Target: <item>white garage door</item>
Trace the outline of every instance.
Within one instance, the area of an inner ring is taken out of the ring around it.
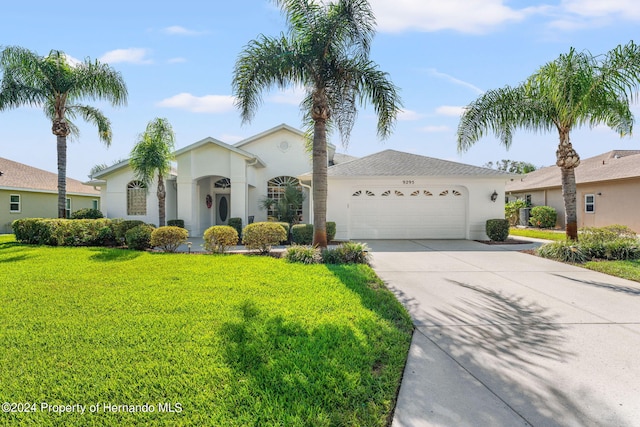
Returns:
[[[466,239],[466,192],[463,188],[455,186],[426,188],[368,188],[354,189],[349,205],[350,239]]]

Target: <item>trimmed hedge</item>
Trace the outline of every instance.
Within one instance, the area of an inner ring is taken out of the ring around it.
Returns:
[[[143,223],[132,228],[126,231],[125,236],[125,240],[128,248],[136,250],[145,250],[151,248],[151,237],[154,227]]]
[[[177,226],[175,227],[185,228],[184,221],[185,220],[179,219],[173,219],[167,221],[167,226]]]
[[[104,218],[103,214],[100,210],[96,209],[89,208],[85,208],[76,211],[71,214],[71,219],[97,219]]]
[[[236,217],[231,217],[233,218],[229,218],[228,225],[232,227],[236,230],[238,237],[238,242],[236,242],[236,244],[238,243],[240,238],[242,234],[242,218]]]
[[[486,233],[490,240],[495,241],[504,241],[508,238],[509,234],[509,229],[510,225],[509,220],[505,219],[490,219],[486,221]]]
[[[153,230],[151,234],[150,245],[152,247],[160,247],[163,251],[172,253],[176,251],[179,246],[186,243],[188,239],[188,232],[186,229],[176,226],[164,226]]]
[[[314,232],[313,231],[313,224],[297,224],[292,226],[291,231],[291,241],[296,244],[303,245],[308,245],[312,244]],[[327,241],[330,242],[335,238],[336,230],[336,222],[326,222],[327,237]]]
[[[331,221],[327,221],[326,223],[327,241],[329,242],[333,240],[334,240],[336,232],[336,223]]]
[[[115,220],[114,223],[114,231],[116,239],[121,242],[125,242],[126,232],[131,229],[137,226],[141,225],[145,225],[145,222],[140,220]]]
[[[13,221],[12,226],[17,241],[22,243],[55,246],[109,246],[116,244],[112,221],[108,219],[58,219],[36,218],[26,218]]]
[[[238,234],[235,228],[229,225],[223,225],[219,226],[213,226],[208,228],[203,235],[204,242],[203,246],[205,250],[216,253],[224,253],[228,247],[235,246],[238,242]]]
[[[248,249],[256,249],[261,253],[266,254],[270,252],[272,246],[277,245],[282,242],[287,240],[288,223],[286,229],[282,224],[284,223],[270,222],[257,222],[259,223],[248,224],[243,230],[243,236],[242,241]]]

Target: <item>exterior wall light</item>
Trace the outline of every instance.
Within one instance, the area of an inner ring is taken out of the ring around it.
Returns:
[[[498,194],[496,190],[493,190],[495,191],[491,194],[490,199],[493,203],[494,202],[497,200],[498,196]]]

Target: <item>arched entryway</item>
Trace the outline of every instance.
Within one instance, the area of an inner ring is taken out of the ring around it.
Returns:
[[[199,229],[203,231],[214,225],[227,225],[230,216],[231,204],[231,182],[228,177],[216,176],[200,177],[196,182],[199,203],[198,216]]]

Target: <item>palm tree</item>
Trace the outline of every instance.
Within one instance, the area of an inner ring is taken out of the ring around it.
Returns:
[[[264,197],[260,202],[260,208],[267,210],[273,210],[276,215],[278,220],[286,222],[290,225],[290,231],[292,226],[298,223],[299,219],[298,211],[301,207],[305,197],[299,186],[291,182],[287,182],[282,189],[279,199]]]
[[[378,117],[377,134],[384,139],[391,133],[400,104],[397,88],[369,57],[370,45],[375,32],[375,20],[367,0],[340,0],[325,3],[312,0],[274,0],[286,16],[289,28],[288,34],[277,37],[260,36],[248,44],[241,53],[235,65],[233,87],[237,106],[241,111],[243,123],[251,120],[261,101],[261,92],[273,86],[284,88],[290,85],[298,85],[306,88],[307,96],[301,104],[309,130],[313,129],[312,154],[313,169],[312,190],[314,209],[314,244],[320,247],[327,247],[326,222],[327,178],[327,128],[337,127],[346,146],[356,117],[357,105],[367,102],[372,103]]]
[[[159,226],[165,226],[166,196],[166,192],[164,182],[164,177],[171,171],[171,163],[174,157],[173,155],[175,140],[175,136],[172,127],[166,118],[156,118],[148,123],[145,132],[141,134],[138,141],[132,150],[129,162],[137,178],[144,183],[147,188],[157,172],[157,193],[159,212]]]
[[[458,127],[458,151],[466,151],[487,133],[493,132],[506,148],[510,147],[515,129],[520,127],[527,130],[547,132],[557,130],[560,139],[556,153],[556,164],[561,169],[562,188],[565,210],[565,227],[567,237],[572,240],[578,240],[575,169],[580,165],[580,158],[570,142],[570,131],[587,124],[591,127],[603,124],[617,132],[621,137],[631,133],[634,120],[629,104],[637,92],[640,80],[640,48],[631,41],[625,46],[620,45],[603,56],[594,56],[588,52],[578,52],[574,49],[543,66],[520,86],[503,88],[489,91],[467,106]]]
[[[71,121],[79,117],[97,126],[100,140],[109,146],[112,138],[110,122],[104,114],[95,107],[77,104],[83,98],[109,101],[113,106],[126,105],[127,90],[122,76],[108,65],[87,59],[82,63],[71,64],[64,52],[53,50],[44,58],[22,47],[7,47],[0,54],[0,70],[4,72],[0,88],[0,110],[27,105],[43,107],[46,115],[52,122],[52,132],[57,138],[58,190],[58,216],[64,219],[66,215],[66,192],[67,136],[71,134],[78,135],[78,129]]]

